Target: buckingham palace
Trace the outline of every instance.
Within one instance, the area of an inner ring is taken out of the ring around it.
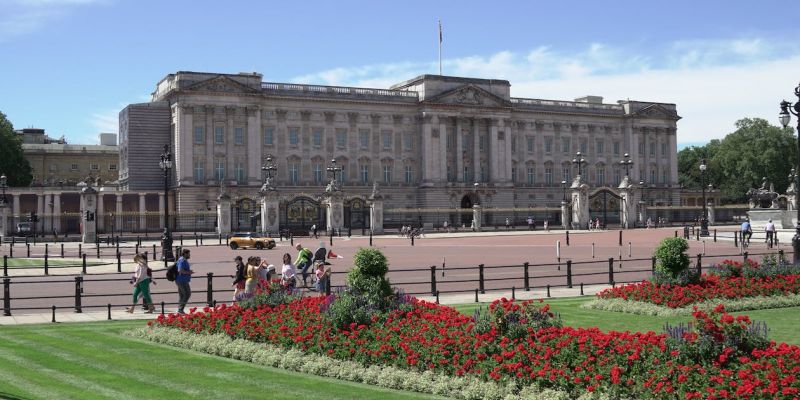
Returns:
[[[392,210],[427,210],[428,214],[413,216],[435,224],[446,218],[457,225],[463,223],[448,216],[431,219],[430,210],[468,209],[477,203],[488,209],[529,211],[557,209],[566,195],[566,186],[578,173],[575,158],[583,159],[583,181],[594,189],[616,190],[626,173],[647,190],[647,203],[654,206],[680,205],[677,166],[676,122],[680,119],[675,104],[628,100],[605,104],[602,97],[589,95],[570,101],[511,97],[511,83],[505,80],[423,75],[383,89],[264,82],[260,73],[219,74],[181,71],[167,76],[157,83],[149,103],[131,104],[120,112],[120,190],[155,190],[165,186],[157,158],[165,144],[175,153],[168,208],[178,213],[209,209],[223,191],[232,198],[234,228],[255,223],[260,189],[264,180],[262,167],[269,156],[275,167],[274,184],[281,196],[281,225],[324,223],[320,209],[320,197],[329,179],[327,172],[333,160],[340,171],[337,177],[345,197],[345,226],[365,226],[367,203],[375,185],[380,191],[390,220]],[[627,154],[629,173],[620,163]]]

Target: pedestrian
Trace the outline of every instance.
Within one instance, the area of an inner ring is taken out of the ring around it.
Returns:
[[[311,228],[311,230],[313,237],[318,238],[318,230],[316,224],[313,224]]]
[[[529,228],[529,230],[533,230],[533,220],[531,216],[529,215],[526,220]]]
[[[772,248],[774,246],[775,240],[776,227],[775,226],[771,219],[770,219],[766,225],[765,230],[767,238],[766,237],[768,248]]]
[[[324,296],[326,292],[328,283],[329,281],[329,277],[326,273],[325,268],[325,264],[322,262],[315,262],[315,274],[317,279],[316,286],[316,290],[321,294],[319,295]]]
[[[505,220],[506,229],[509,230],[510,228],[510,220],[507,216]]]
[[[545,220],[543,224],[544,224],[543,227],[545,231],[549,232],[549,224],[548,220]]]
[[[191,289],[190,287],[191,277],[194,272],[190,267],[189,261],[190,257],[190,249],[182,249],[181,254],[176,264],[177,266],[177,273],[175,281],[178,291],[179,297],[177,314],[185,314],[185,307],[191,295]]]
[[[129,313],[133,313],[140,295],[144,298],[145,303],[148,307],[146,313],[151,313],[154,311],[154,307],[150,293],[149,287],[151,279],[147,274],[147,259],[141,254],[136,254],[133,260],[137,265],[134,275],[131,280],[131,284],[134,285],[132,306],[125,310]]]
[[[320,242],[318,247],[314,252],[312,260],[311,259],[312,264],[314,264],[318,262],[322,262],[323,264],[327,264],[326,257],[327,259],[327,250],[324,242]]]
[[[238,301],[245,288],[246,274],[246,267],[243,261],[241,256],[237,256],[234,258],[235,264],[235,273],[233,283],[234,290],[233,301]]]
[[[299,243],[295,246],[298,251],[294,264],[297,269],[300,269],[304,287],[307,287],[307,278],[309,274],[308,271],[311,266],[311,260],[314,254],[307,248],[305,248]]]
[[[288,252],[283,255],[282,263],[283,263],[281,275],[281,283],[284,287],[291,288],[295,288],[296,267],[291,261],[291,256]]]
[[[740,229],[741,231],[741,239],[743,244],[749,244],[750,239],[752,235],[752,228],[748,218],[742,224]]]
[[[448,221],[446,220],[444,220],[443,225],[443,229],[445,232],[449,232],[448,225]]]
[[[475,220],[473,218],[471,221],[471,229],[474,233],[476,230]]]
[[[260,271],[266,267],[266,262],[257,256],[249,257],[246,268],[246,272],[245,277],[246,277],[245,286],[244,292],[246,297],[251,297],[254,293],[257,285],[260,278]]]

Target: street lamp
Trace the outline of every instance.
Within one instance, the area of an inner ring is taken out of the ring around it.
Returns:
[[[784,128],[788,126],[791,118],[790,113],[795,115],[798,119],[797,131],[798,135],[797,150],[798,148],[797,155],[798,171],[800,171],[800,84],[795,88],[794,93],[798,100],[794,105],[784,100],[780,104],[781,110],[779,114],[779,118],[781,123]],[[797,220],[796,233],[792,240],[793,251],[794,255],[794,264],[798,264],[800,261],[800,207],[797,208]],[[795,192],[800,188],[800,173],[794,175],[795,183]]]
[[[164,151],[161,156],[159,166],[164,173],[164,196],[165,200],[164,215],[164,232],[162,238],[162,261],[174,261],[175,259],[172,249],[172,239],[169,227],[169,201],[168,197],[169,183],[169,175],[172,168],[172,156],[169,150],[169,145],[164,145]]]
[[[6,190],[8,187],[7,182],[7,178],[5,174],[0,175],[0,188],[2,191],[2,198],[0,198],[0,205],[5,205],[6,203]]]
[[[703,210],[701,221],[700,234],[702,236],[709,236],[708,225],[707,213],[706,194],[706,188],[705,177],[707,166],[706,159],[702,157],[701,162],[699,167],[701,175],[701,179]]]
[[[623,160],[620,161],[620,165],[625,169],[625,177],[629,177],[629,171],[634,161],[630,160],[630,156],[628,153],[624,153]]]
[[[577,152],[575,157],[572,161],[572,163],[577,165],[578,169],[578,173],[577,176],[581,177],[582,173],[582,169],[583,165],[587,164],[587,162],[583,157],[582,159],[582,154],[581,152]]]
[[[567,182],[566,180],[562,180],[561,182],[562,190],[562,201],[565,202],[567,201],[566,191],[567,187]]]
[[[269,154],[265,161],[265,163],[261,168],[264,173],[264,180],[263,184],[265,189],[272,189],[273,187],[272,183],[273,175],[277,170],[277,166],[274,164],[272,156]]]
[[[335,159],[331,159],[331,165],[325,169],[327,170],[327,171],[331,177],[331,183],[335,183],[337,180],[337,173],[341,172],[342,168],[338,166]]]

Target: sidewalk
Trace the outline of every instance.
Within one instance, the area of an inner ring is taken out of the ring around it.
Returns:
[[[70,308],[61,310],[57,309],[55,313],[55,320],[60,323],[99,322],[109,320],[108,310],[76,313]],[[6,316],[0,316],[0,326],[38,324],[52,323],[53,312]],[[156,313],[146,314],[138,306],[133,314],[125,312],[124,307],[111,308],[111,320],[152,320],[158,317],[160,307],[156,307]],[[475,303],[475,292],[459,294],[444,294],[439,297],[440,304],[450,305]],[[514,292],[516,300],[539,299],[547,300],[546,289],[538,289],[527,292],[521,289]],[[572,288],[550,288],[551,298],[580,297],[580,287],[576,286]],[[478,294],[479,303],[487,303],[503,297],[512,298],[511,291],[488,291],[484,294]],[[591,296],[602,290],[610,287],[610,285],[587,285],[583,288],[585,296]],[[435,296],[416,296],[420,299],[432,302],[436,301]],[[206,304],[195,304],[187,306],[187,310],[192,307],[202,308]],[[166,314],[174,310],[166,308]]]

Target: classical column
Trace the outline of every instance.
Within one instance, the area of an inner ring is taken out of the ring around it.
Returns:
[[[479,119],[473,117],[473,182],[480,182],[481,175],[480,174],[481,163],[480,158],[480,144],[479,123]]]
[[[226,193],[221,193],[218,198],[217,211],[217,233],[221,235],[228,235],[231,231],[231,200],[230,196]]]
[[[165,200],[163,192],[159,192],[159,214],[163,216],[165,209]],[[163,218],[159,218],[159,227],[162,231],[165,228]]]
[[[433,156],[431,146],[432,142],[431,137],[432,134],[431,113],[423,113],[422,140],[422,180],[423,184],[430,182],[432,174]]]
[[[193,182],[193,174],[192,161],[194,141],[193,138],[193,106],[185,105],[181,105],[176,109],[178,126],[176,126],[174,155],[175,159],[175,174],[177,182],[185,182],[189,183]]]
[[[482,209],[481,205],[477,204],[473,206],[473,226],[475,231],[481,231],[482,223]]]
[[[58,193],[53,195],[54,211],[53,230],[60,233],[61,231],[61,203],[60,194]]]
[[[97,230],[101,230],[105,229],[105,221],[104,198],[104,194],[97,194],[97,211],[96,220]],[[83,209],[83,206],[80,207]]]
[[[0,205],[0,243],[2,243],[4,237],[9,234],[8,211],[8,206],[5,202]]]
[[[122,224],[123,219],[121,214],[123,210],[123,198],[121,194],[116,194],[116,204],[115,219],[114,224],[116,232],[121,232],[123,227]]]
[[[279,221],[280,223],[279,212],[279,196],[277,191],[273,189],[267,190],[262,189],[261,208],[261,221],[262,231],[268,235],[274,236],[279,235],[280,230]]]
[[[42,223],[42,234],[52,233],[52,225],[53,213],[50,205],[52,201],[52,195],[47,193],[43,194],[44,210],[44,214],[40,216]]]
[[[232,106],[226,106],[226,130],[224,139],[226,152],[225,163],[225,179],[229,182],[233,180],[234,174],[234,163],[235,161],[233,156],[234,152],[234,147],[233,143],[234,137],[234,119],[236,112],[236,107]]]
[[[489,167],[489,181],[496,184],[501,178],[500,169],[498,168],[500,155],[498,145],[498,126],[501,122],[494,118],[489,120],[490,127],[489,132],[489,138],[488,142],[489,148],[484,151],[489,157],[488,165]]]
[[[12,194],[13,201],[12,210],[12,214],[17,218],[19,218],[20,210],[20,195],[15,193],[16,194]]]
[[[146,230],[146,193],[139,193],[139,230]]]
[[[37,194],[37,213],[40,222],[35,223],[37,232],[43,232],[43,222],[44,218],[43,218],[45,202],[44,195],[42,194]]]
[[[439,171],[439,181],[445,182],[449,181],[447,173],[447,158],[448,158],[446,142],[447,138],[447,117],[443,116],[438,117],[439,123],[438,127],[439,131],[438,154],[438,159],[439,163],[437,167]]]
[[[511,142],[512,142],[512,139],[516,134],[515,130],[520,130],[524,129],[524,122],[519,120],[516,124],[512,123],[506,125],[505,130],[504,138],[505,142],[505,157],[503,167],[505,175],[505,182],[511,182],[512,176],[513,158]]]
[[[249,106],[247,109],[247,137],[246,141],[247,147],[247,180],[249,185],[258,185],[261,180],[261,166],[263,143],[261,136],[261,112],[259,106]]]
[[[205,136],[204,147],[205,145],[205,181],[215,181],[218,187],[220,183],[216,181],[216,175],[214,167],[214,146],[215,128],[213,120],[214,110],[215,110],[213,106],[205,106],[205,121],[206,121],[204,130]],[[197,155],[202,157],[202,153]]]
[[[456,145],[455,157],[456,179],[457,182],[464,182],[463,168],[463,164],[464,152],[462,148],[463,146],[463,126],[465,119],[458,117],[456,120],[455,147]]]
[[[96,223],[97,219],[96,215],[97,199],[97,192],[92,186],[86,186],[81,191],[81,198],[83,206],[83,212],[81,213],[82,227],[82,243],[94,243],[97,237],[96,233],[97,229]]]

